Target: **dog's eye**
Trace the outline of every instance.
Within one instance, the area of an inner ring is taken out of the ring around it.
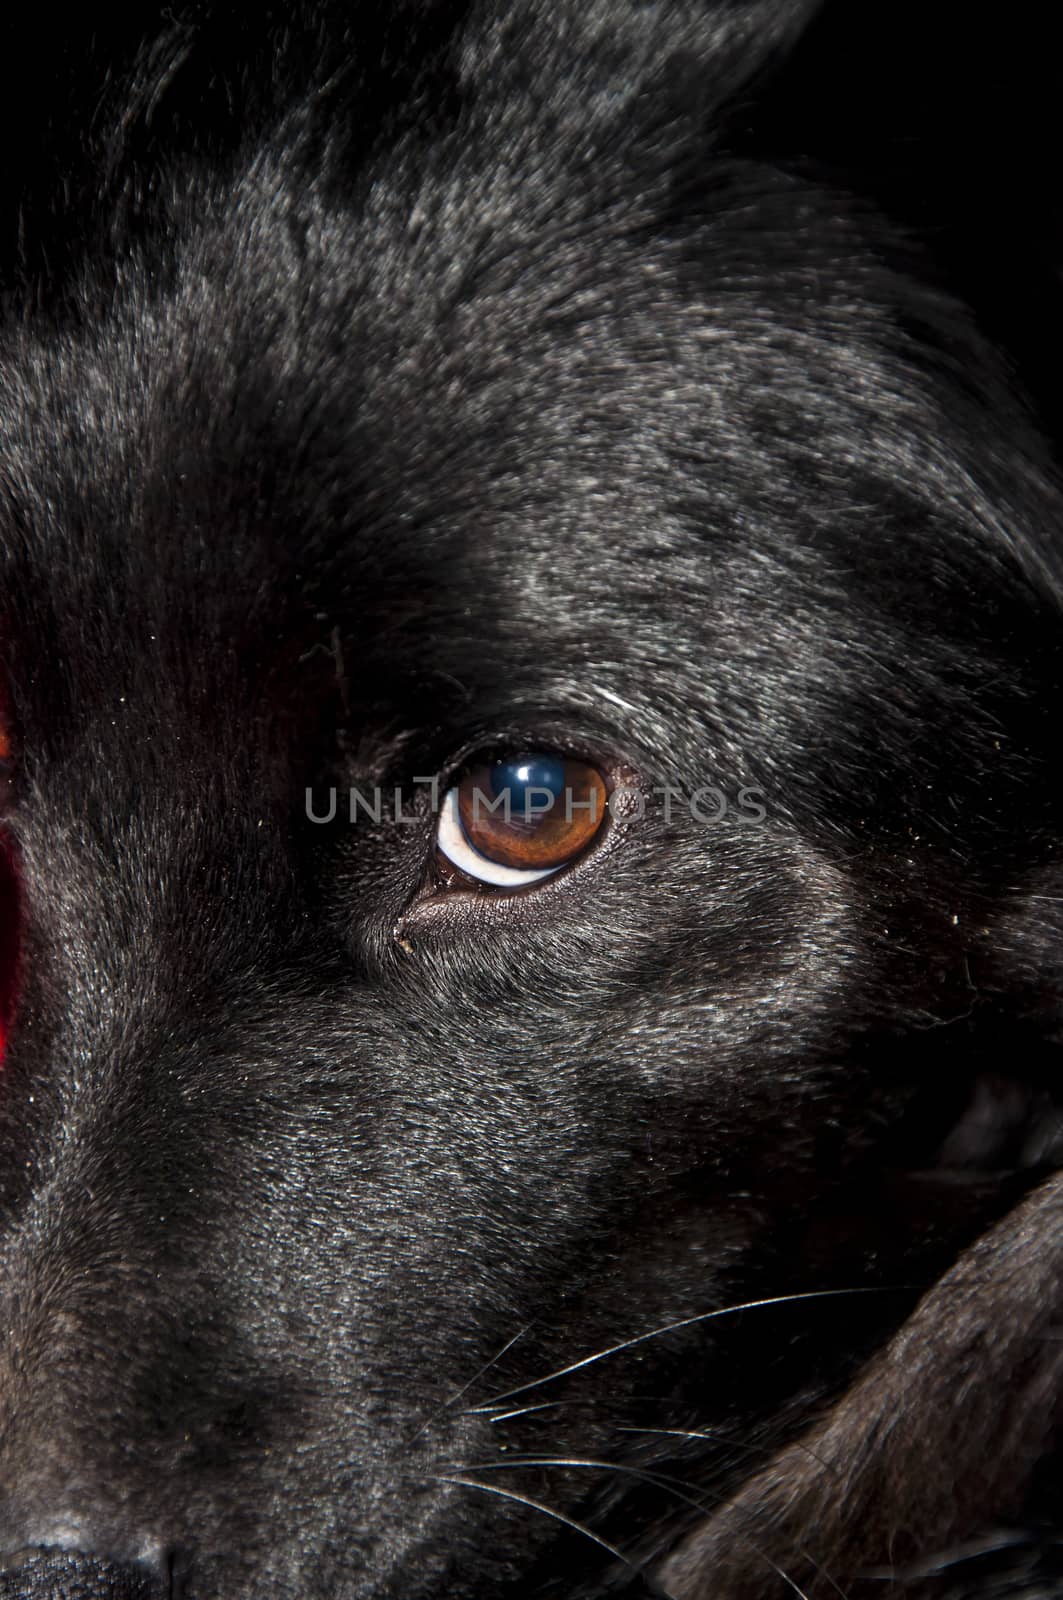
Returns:
[[[442,857],[472,880],[502,888],[515,888],[547,878],[575,860],[597,836],[605,822],[608,794],[604,778],[594,765],[544,752],[526,752],[475,766],[445,795],[435,841]]]

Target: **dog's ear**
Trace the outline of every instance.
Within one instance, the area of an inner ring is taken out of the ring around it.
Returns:
[[[518,118],[522,127],[575,135],[580,148],[590,153],[604,137],[624,143],[649,132],[667,143],[667,132],[705,121],[789,51],[823,0],[592,0],[566,5],[554,0],[515,0],[505,7],[486,2],[474,7],[463,35],[459,73],[473,97],[505,119]]]

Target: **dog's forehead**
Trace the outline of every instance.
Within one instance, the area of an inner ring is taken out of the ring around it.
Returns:
[[[180,252],[167,273],[127,262],[108,298],[91,289],[66,329],[13,339],[6,354],[3,486],[10,627],[45,668],[41,645],[83,681],[129,690],[153,662],[218,705],[218,680],[320,677],[337,631],[364,656],[379,646],[395,679],[410,671],[510,683],[522,655],[538,685],[545,670],[639,650],[627,591],[652,624],[650,596],[690,537],[660,501],[671,470],[652,419],[659,408],[688,412],[665,365],[629,360],[631,343],[652,345],[662,290],[627,246],[587,231],[579,245],[528,257],[525,235],[445,174],[411,188],[396,167],[355,214],[305,199],[297,212],[280,179],[246,178],[204,219],[185,222]],[[725,456],[729,422],[701,447]],[[587,269],[591,244],[605,257]]]
[[[323,701],[360,713],[415,727],[474,713],[488,723],[571,715],[654,748],[703,753],[707,727],[719,755],[770,763],[763,727],[781,708],[799,727],[810,686],[888,637],[876,608],[899,595],[912,623],[933,601],[920,575],[919,528],[937,483],[966,494],[963,464],[934,460],[928,482],[909,477],[937,404],[891,357],[888,313],[870,301],[839,344],[833,318],[851,290],[842,278],[794,324],[788,292],[766,282],[779,265],[809,273],[831,236],[792,241],[796,202],[785,183],[746,172],[734,207],[723,174],[696,273],[686,238],[647,238],[630,217],[583,200],[553,232],[518,202],[514,168],[466,142],[429,161],[422,141],[396,145],[348,204],[323,187],[304,192],[266,155],[223,190],[193,186],[176,201],[167,251],[129,254],[71,300],[65,327],[8,339],[2,487],[13,678],[49,737],[142,700],[226,738],[261,745],[268,723],[313,725]],[[875,549],[887,521],[916,557],[879,585]],[[863,603],[844,577],[859,562]],[[872,419],[883,449],[865,447]]]

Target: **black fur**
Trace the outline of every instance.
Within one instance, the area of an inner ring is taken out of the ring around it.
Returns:
[[[1055,419],[1038,339],[962,259],[962,206],[899,182],[849,103],[839,131],[819,101],[842,49],[810,0],[443,0],[348,7],[172,7],[107,26],[28,15],[9,25],[8,79],[26,78],[29,154],[5,172],[0,405],[1,632],[12,759],[8,783],[10,1036],[0,1076],[0,1594],[32,1600],[450,1600],[904,1595],[907,1600],[1043,1600],[1063,1594],[1058,1433],[1063,1362],[1061,801],[1056,762],[1063,655],[1063,503],[1048,433]],[[571,871],[512,898],[441,886],[426,776],[448,783],[481,751],[570,751],[640,793]],[[305,795],[397,787],[410,820],[312,822]],[[710,786],[732,801],[715,825],[653,790]],[[1031,269],[1039,309],[1051,303],[1045,253]]]

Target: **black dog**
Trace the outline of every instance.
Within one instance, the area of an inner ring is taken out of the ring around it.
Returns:
[[[23,156],[8,142],[0,473],[7,768],[7,1048],[0,1078],[0,1593],[32,1600],[181,1595],[187,1600],[468,1600],[650,1594],[686,1600],[897,1594],[931,1600],[1063,1596],[1059,1399],[1063,1374],[1063,1203],[1058,1040],[1063,1019],[1063,812],[1054,762],[1063,656],[1063,504],[1047,445],[942,267],[859,194],[782,157],[781,73],[815,6],[714,0],[401,0],[329,10],[186,8],[48,39],[51,18],[25,17],[5,70],[27,79]]]

